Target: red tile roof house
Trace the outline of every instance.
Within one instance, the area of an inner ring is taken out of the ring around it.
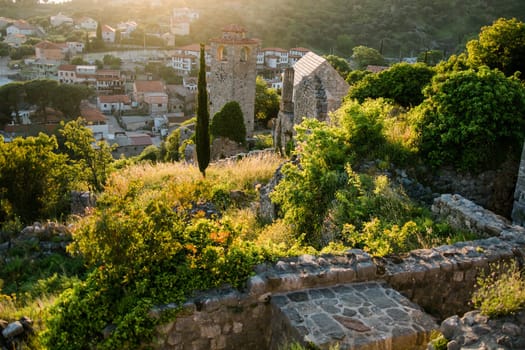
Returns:
[[[162,114],[168,112],[168,95],[164,83],[160,81],[135,81],[133,85],[133,96],[135,101],[140,104],[148,106],[148,110],[150,114]]]
[[[113,43],[115,42],[116,34],[116,30],[110,26],[108,25],[103,25],[102,28],[102,38],[104,42],[109,43]]]
[[[85,119],[87,123],[86,127],[92,130],[94,135],[97,140],[104,139],[108,139],[109,128],[106,117],[97,109],[89,106],[82,106],[81,109],[81,116]]]
[[[97,98],[97,106],[101,112],[107,114],[111,114],[115,112],[124,111],[128,111],[132,108],[131,104],[131,100],[129,96],[125,95],[102,95]]]
[[[35,45],[35,55],[37,59],[44,60],[54,60],[59,61],[65,59],[65,53],[68,51],[67,44],[63,43],[54,43],[47,41],[42,41]]]

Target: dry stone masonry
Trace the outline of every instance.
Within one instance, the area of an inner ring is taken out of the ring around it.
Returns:
[[[274,264],[263,264],[256,267],[256,275],[250,278],[244,291],[228,289],[208,292],[188,301],[177,319],[160,327],[156,349],[278,349],[282,344],[297,341],[325,348],[330,344],[341,344],[341,349],[412,349],[425,349],[429,330],[436,322],[418,308],[422,307],[427,312],[440,319],[471,310],[469,302],[477,274],[494,262],[516,260],[522,263],[525,252],[525,229],[511,224],[506,220],[457,195],[444,195],[435,200],[434,210],[446,216],[451,224],[472,229],[487,238],[428,249],[415,250],[403,256],[393,256],[377,259],[360,250],[349,250],[343,255],[304,256],[282,259]],[[165,309],[175,309],[178,305],[168,305],[152,311],[152,315],[160,315]],[[377,315],[384,315],[382,325]],[[381,345],[375,339],[384,339]],[[399,324],[397,328],[390,323]]]
[[[366,282],[352,284],[338,285],[333,287],[307,290],[274,295],[272,299],[274,314],[272,319],[273,337],[269,348],[278,349],[280,345],[293,339],[309,343],[324,348],[337,345],[341,349],[415,349],[425,347],[430,339],[430,334],[437,326],[434,319],[398,292],[381,282]]]

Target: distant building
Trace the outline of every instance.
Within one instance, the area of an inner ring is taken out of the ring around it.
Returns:
[[[111,114],[115,112],[127,111],[131,110],[131,100],[129,96],[125,95],[102,95],[97,97],[97,106],[102,113]]]
[[[96,30],[98,25],[97,21],[89,17],[80,17],[76,22],[76,26],[80,29],[82,29],[90,31],[94,31]]]
[[[73,55],[83,52],[85,48],[85,44],[81,42],[66,42],[67,47],[70,54]]]
[[[102,38],[104,42],[109,43],[114,43],[116,38],[116,30],[110,26],[108,25],[103,25],[102,28]]]
[[[96,71],[97,67],[93,65],[79,65],[63,64],[58,67],[58,79],[60,83],[71,84],[77,84],[82,83],[86,85],[90,85],[94,86],[96,82],[94,75]],[[88,78],[92,77],[92,79]]]
[[[173,34],[183,36],[190,34],[190,24],[195,20],[199,19],[199,13],[195,10],[186,7],[184,8],[174,8],[173,13],[170,20],[170,32]]]
[[[130,38],[131,34],[137,29],[138,25],[135,21],[129,21],[125,22],[122,22],[118,24],[116,29],[121,33],[121,37],[124,38]]]
[[[7,35],[3,41],[11,47],[19,48],[17,47],[19,47],[27,41],[27,36],[23,34],[10,34],[12,35]]]
[[[23,20],[16,20],[16,21],[6,27],[6,34],[8,35],[21,34],[28,36],[32,36],[36,35],[41,34],[38,28],[34,26]]]
[[[96,84],[96,88],[99,93],[110,94],[120,94],[124,92],[125,88],[125,79],[121,75],[120,70],[98,69],[95,74]]]
[[[311,52],[312,51],[308,49],[303,47],[295,47],[297,48],[293,48],[289,49],[289,56],[288,54],[289,62],[290,66],[292,66],[309,52]]]
[[[66,52],[68,52],[67,44],[63,43],[54,43],[47,41],[42,41],[35,45],[35,55],[37,59],[42,60],[55,60],[57,61],[64,60]]]
[[[107,120],[105,116],[97,109],[90,106],[85,106],[81,106],[81,116],[85,119],[87,123],[86,127],[92,130],[93,134],[97,140],[104,139],[108,139],[109,129],[109,125],[107,124]]]
[[[159,81],[138,81],[138,80],[133,83],[133,95],[134,99],[138,104],[147,106],[149,113],[156,114],[160,114],[168,112],[168,96],[166,88],[163,82]]]
[[[173,56],[171,57],[171,61],[169,66],[173,68],[178,74],[183,75],[189,75],[192,70],[195,71],[198,69],[198,65],[200,57],[200,44],[192,44],[184,46],[175,48]],[[211,60],[210,47],[206,45],[205,50],[205,61],[208,66]]]
[[[61,13],[58,14],[50,17],[50,22],[51,26],[56,27],[65,24],[69,25],[73,25],[74,23],[74,21],[72,17],[66,16]]]

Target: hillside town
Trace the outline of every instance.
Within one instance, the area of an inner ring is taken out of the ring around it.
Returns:
[[[87,16],[71,17],[61,12],[49,17],[46,28],[31,24],[24,20],[0,17],[0,29],[6,32],[0,43],[8,46],[9,53],[18,52],[20,57],[11,56],[2,58],[0,74],[3,84],[12,81],[25,81],[39,79],[50,79],[62,84],[86,85],[94,91],[94,97],[81,103],[81,114],[96,137],[119,145],[115,157],[137,155],[150,145],[158,145],[173,129],[194,116],[200,46],[199,42],[176,47],[176,38],[189,35],[192,22],[199,18],[199,13],[192,8],[173,8],[168,25],[169,32],[153,34],[160,40],[151,46],[146,44],[146,33],[142,34],[142,45],[133,40],[140,25],[134,20],[117,23],[101,23]],[[303,47],[286,48],[264,47],[259,39],[251,39],[250,52],[250,69],[253,91],[248,99],[253,101],[255,90],[255,76],[261,76],[270,88],[280,91],[282,87],[282,75],[285,69],[291,67],[311,50]],[[36,127],[32,116],[36,107],[26,104],[2,131],[6,142],[17,136],[27,136],[42,130],[53,130],[64,118],[60,112],[49,108],[45,120],[48,125]],[[228,60],[226,51],[218,58],[218,47],[211,42],[205,46],[207,76],[210,76],[214,60]],[[79,40],[62,42],[51,40],[56,31],[75,31]],[[161,67],[169,76],[147,70],[150,66]],[[253,131],[253,116],[248,116],[249,128]],[[253,106],[243,112],[253,114]],[[244,36],[247,29],[241,28]],[[222,28],[216,28],[219,34]]]

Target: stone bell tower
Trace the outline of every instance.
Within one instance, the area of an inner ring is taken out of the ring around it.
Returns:
[[[210,40],[211,52],[211,71],[208,82],[210,101],[210,117],[212,118],[227,102],[234,101],[238,102],[243,113],[247,136],[252,137],[254,128],[254,112],[256,81],[256,65],[257,49],[261,42],[257,39],[246,38],[246,30],[242,27],[238,25],[230,25],[223,28],[222,33],[222,37]]]

